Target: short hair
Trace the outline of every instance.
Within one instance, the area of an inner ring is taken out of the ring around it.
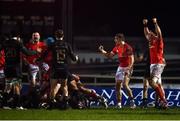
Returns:
[[[32,35],[33,37],[36,33],[37,34],[40,36],[40,33],[38,32],[33,32]]]
[[[55,32],[55,36],[59,38],[60,38],[64,37],[64,33],[62,29],[57,29]]]
[[[123,41],[125,41],[125,39],[124,34],[120,33],[116,33],[118,34],[114,35]]]

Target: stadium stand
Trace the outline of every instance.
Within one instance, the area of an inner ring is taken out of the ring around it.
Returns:
[[[71,67],[71,71],[76,73],[80,75],[81,75],[82,79],[86,81],[86,83],[93,82],[95,79],[97,84],[97,82],[102,83],[113,83],[114,81],[114,75],[116,71],[118,62],[108,62],[99,64],[101,63],[84,64],[72,65]],[[178,60],[167,60],[167,66],[166,66],[162,76],[163,81],[166,83],[180,83],[180,77],[178,72],[180,71],[180,61]],[[138,80],[141,80],[143,78],[143,74],[145,66],[145,63],[139,63],[135,64],[131,82],[136,83],[140,83],[143,82]],[[109,79],[108,80],[108,81],[105,80]]]

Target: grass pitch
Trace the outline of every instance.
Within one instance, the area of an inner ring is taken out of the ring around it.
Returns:
[[[110,108],[106,109],[98,108],[92,108],[90,109],[83,109],[77,110],[79,109],[58,110],[54,110],[37,109],[19,110],[14,110],[16,109],[10,110],[6,110],[0,109],[0,120],[180,120],[180,109],[176,108],[166,109],[168,110],[162,110],[153,108],[143,109],[139,108],[133,109],[126,108],[118,109]]]

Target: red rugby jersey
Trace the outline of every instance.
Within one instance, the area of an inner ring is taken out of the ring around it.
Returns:
[[[118,54],[119,64],[120,62],[119,66],[124,67],[130,66],[129,65],[131,61],[131,57],[129,56],[133,55],[133,50],[131,46],[126,43],[122,46],[117,45],[113,48],[112,52],[115,54]]]
[[[36,55],[28,56],[26,56],[27,61],[31,64],[36,64],[36,60],[37,58],[38,60],[39,56],[40,58],[43,53],[43,51],[44,53],[47,48],[46,44],[43,42],[38,42],[36,43],[30,42],[26,44],[27,49],[32,50],[37,50],[37,48],[41,48],[42,50],[42,52]]]
[[[149,41],[150,55],[150,63],[153,64],[163,64],[164,62],[164,52],[163,49],[164,51],[164,46],[163,39],[157,38],[158,37],[154,37]]]

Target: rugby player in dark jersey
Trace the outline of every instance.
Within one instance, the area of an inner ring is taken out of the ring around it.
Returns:
[[[51,83],[50,100],[50,107],[54,106],[53,105],[53,102],[55,102],[55,97],[60,87],[63,91],[63,96],[65,107],[63,108],[66,108],[68,104],[68,89],[67,85],[68,73],[69,72],[68,67],[68,61],[70,61],[69,58],[69,56],[72,61],[76,61],[78,60],[78,56],[76,56],[72,50],[71,46],[66,42],[64,40],[64,35],[63,30],[58,29],[58,30],[55,31],[55,42],[47,48],[52,51],[52,73],[53,71],[51,78]],[[44,56],[46,56],[46,51],[45,54]]]
[[[40,50],[42,49],[37,49],[37,51],[33,51],[27,50],[22,43],[21,41],[20,43],[20,37],[14,37],[4,41],[0,46],[0,50],[4,50],[5,56],[5,68],[4,73],[5,71],[6,84],[3,97],[3,104],[5,109],[10,109],[7,104],[7,99],[9,95],[10,92],[13,91],[13,98],[14,100],[13,107],[15,107],[18,109],[23,109],[23,108],[20,104],[20,100],[21,82],[21,78],[22,76],[20,64],[21,60],[21,53],[25,54],[26,55],[35,55],[42,51]]]

